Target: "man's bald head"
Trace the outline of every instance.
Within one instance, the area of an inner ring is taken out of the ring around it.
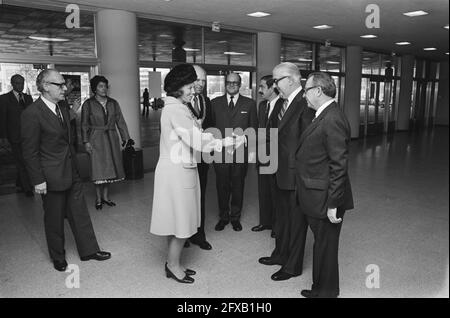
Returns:
[[[197,76],[197,80],[194,82],[194,86],[195,94],[202,94],[205,86],[206,84],[206,71],[201,67],[197,65],[193,65],[194,68]]]

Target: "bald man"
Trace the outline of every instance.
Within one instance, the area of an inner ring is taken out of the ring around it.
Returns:
[[[44,214],[44,226],[50,257],[56,270],[65,271],[68,265],[65,258],[64,239],[64,219],[67,218],[73,233],[81,261],[95,260],[102,261],[111,258],[111,253],[100,251],[85,201],[76,160],[76,153],[72,141],[74,137],[69,123],[70,117],[67,107],[60,107],[60,102],[64,100],[66,88],[65,81],[58,71],[50,69],[41,72],[38,76],[36,82],[37,89],[41,92],[41,96],[22,113],[21,121],[22,149],[25,163],[35,192],[42,195]]]
[[[304,252],[307,229],[306,217],[299,210],[295,193],[296,182],[295,169],[295,154],[301,133],[310,125],[314,116],[314,111],[308,107],[301,84],[301,75],[297,66],[292,63],[282,63],[273,68],[273,82],[284,101],[277,115],[278,141],[278,169],[275,176],[277,204],[276,209],[276,226],[275,230],[276,236],[275,248],[270,257],[263,257],[259,259],[260,263],[266,265],[281,265],[280,269],[271,276],[272,280],[279,281],[286,280],[302,274]]]

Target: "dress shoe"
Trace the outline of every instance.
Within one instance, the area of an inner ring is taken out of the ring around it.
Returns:
[[[232,227],[234,231],[240,231],[242,230],[242,226],[240,222],[241,221],[231,221]]]
[[[271,227],[269,226],[262,225],[258,225],[253,227],[252,226],[251,231],[258,232],[265,230],[271,229]]]
[[[186,273],[185,274],[184,278],[180,279],[176,277],[174,273],[168,268],[167,263],[165,265],[166,278],[171,278],[175,280],[180,283],[187,283],[189,284],[194,282],[195,280]]]
[[[280,281],[287,280],[293,277],[299,276],[301,275],[293,275],[285,272],[280,269],[280,270],[275,273],[271,276],[271,279],[275,281]]]
[[[54,267],[55,269],[59,271],[64,272],[66,269],[68,265],[66,261],[66,260],[61,261],[55,260],[53,261]]]
[[[215,229],[217,231],[222,231],[229,222],[230,221],[221,220],[216,224]]]
[[[95,204],[96,211],[97,210],[101,210],[102,208],[102,202],[97,201]]]
[[[99,251],[95,253],[87,256],[80,257],[81,261],[87,261],[92,260],[103,261],[111,258],[111,253],[103,251]]]
[[[264,265],[269,265],[267,266],[276,265],[282,265],[281,263],[274,260],[273,258],[269,257],[263,257],[259,258],[258,262]]]
[[[193,240],[191,238],[190,242],[193,244],[198,245],[201,249],[206,250],[211,250],[212,248],[212,247],[209,242],[208,242],[205,240],[201,241]]]
[[[111,207],[116,206],[116,205],[113,201],[109,200],[106,200],[102,199],[101,202],[102,203],[107,205]]]
[[[301,293],[302,296],[306,298],[317,298],[317,295],[313,294],[312,290],[302,290]]]

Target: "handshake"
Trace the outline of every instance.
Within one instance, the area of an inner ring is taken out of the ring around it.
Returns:
[[[214,139],[208,143],[207,148],[208,148],[215,151],[220,152],[222,151],[222,148],[225,148],[228,154],[232,155],[235,151],[238,148],[243,145],[247,143],[245,135],[240,136],[233,133],[231,137],[230,136],[223,139]]]

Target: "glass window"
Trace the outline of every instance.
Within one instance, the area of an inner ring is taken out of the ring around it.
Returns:
[[[365,51],[363,51],[362,54],[362,74],[379,75],[380,75],[380,55],[377,53]]]
[[[302,42],[297,40],[293,40],[282,38],[281,43],[281,62],[291,62],[295,64],[302,70],[313,70],[313,43],[306,42]]]
[[[189,25],[172,24],[167,22],[160,22],[142,18],[138,18],[138,38],[139,60],[144,61],[179,62],[196,63],[202,63],[202,34],[201,27]]]
[[[32,96],[34,101],[41,95],[37,89],[36,84],[36,79],[41,70],[34,68],[33,64],[24,64],[4,63],[0,63],[0,94],[5,94],[12,90],[12,87],[10,83],[10,80],[13,75],[18,74],[24,77],[25,81],[24,86],[24,92]]]
[[[208,64],[233,65],[248,66],[254,66],[254,60],[253,56],[254,52],[253,39],[254,35],[250,33],[246,33],[226,30],[222,30],[221,32],[214,32],[208,28],[204,28],[205,38],[205,63]]]
[[[51,11],[33,8],[19,7],[8,5],[2,5],[0,12],[0,53],[9,54],[37,55],[44,56],[58,56],[82,58],[95,58],[94,18],[92,13],[82,11],[80,14],[80,28],[67,28],[65,22],[68,13],[61,11]]]
[[[338,47],[320,45],[319,50],[319,65],[320,71],[333,72],[341,72],[342,53],[342,49]]]

